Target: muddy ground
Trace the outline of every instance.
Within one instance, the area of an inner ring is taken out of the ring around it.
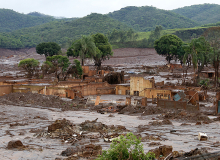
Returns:
[[[95,96],[90,96],[75,100],[63,99],[56,96],[50,96],[28,93],[14,93],[0,97],[0,159],[20,159],[24,160],[29,159],[33,160],[38,159],[93,159],[100,153],[102,149],[108,149],[110,144],[111,139],[128,132],[133,132],[137,137],[141,137],[145,153],[153,149],[166,145],[172,146],[173,150],[179,153],[189,152],[198,148],[198,150],[202,149],[202,153],[219,151],[220,141],[219,133],[220,117],[215,114],[215,109],[212,104],[216,92],[208,91],[209,99],[200,103],[200,112],[196,113],[189,113],[183,110],[167,110],[150,103],[145,107],[136,105],[124,106],[126,96],[106,95],[102,95],[101,99],[104,103],[94,107]],[[104,62],[103,64],[112,66],[117,71],[125,70],[126,76],[130,76],[134,74],[139,74],[150,77],[154,75],[156,82],[163,80],[168,84],[175,85],[181,82],[181,77],[177,76],[182,72],[171,73],[165,65],[166,63],[165,58],[157,55],[155,51],[151,49],[119,49],[114,51],[114,57],[109,60]],[[46,58],[35,53],[35,49],[23,49],[25,50],[6,51],[2,51],[0,62],[0,75],[14,75],[18,77],[24,76],[17,65],[21,59],[30,58],[34,58],[43,62]],[[208,136],[207,141],[198,141],[198,132],[205,132]],[[193,74],[192,67],[187,78],[190,81]],[[91,60],[87,60],[86,64],[92,64]]]
[[[117,105],[107,104],[100,105],[96,107],[84,99],[80,100],[67,101],[54,96],[37,95],[30,93],[11,93],[11,94],[0,97],[1,118],[0,125],[1,130],[0,135],[0,159],[53,159],[57,158],[64,159],[68,157],[74,157],[77,159],[83,159],[86,157],[97,157],[90,152],[83,154],[85,150],[85,146],[92,145],[99,149],[96,153],[101,153],[100,148],[104,149],[108,149],[110,143],[104,141],[104,138],[109,138],[109,135],[117,136],[128,132],[132,132],[139,137],[141,137],[145,152],[160,146],[169,145],[173,147],[173,151],[183,152],[187,152],[196,148],[204,148],[209,152],[214,152],[219,150],[220,143],[219,130],[220,122],[219,124],[220,117],[210,113],[207,116],[207,108],[203,107],[204,113],[191,113],[181,110],[166,110],[151,104],[147,107]],[[8,149],[7,147],[10,140],[20,140],[25,147],[21,149],[16,148]],[[208,140],[204,141],[198,141],[198,132],[205,132],[208,136]],[[99,112],[100,109],[114,107],[118,111],[105,110],[105,112]],[[42,105],[40,99],[47,102]],[[81,101],[81,106],[76,105]],[[62,106],[63,102],[67,104]],[[51,103],[50,99],[54,100]]]

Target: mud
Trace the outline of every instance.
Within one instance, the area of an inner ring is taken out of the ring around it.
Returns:
[[[166,156],[172,153],[173,158],[184,156],[186,157],[198,155],[209,152],[214,152],[219,150],[220,142],[219,132],[220,120],[220,116],[215,114],[215,108],[213,105],[215,93],[219,89],[210,89],[208,93],[209,98],[201,103],[200,111],[196,113],[188,112],[184,110],[166,109],[159,107],[155,104],[150,103],[146,106],[136,105],[125,105],[125,100],[126,96],[116,95],[102,95],[100,99],[107,99],[96,106],[89,102],[89,96],[85,98],[78,98],[74,100],[66,100],[56,96],[48,96],[30,93],[13,93],[6,95],[0,97],[0,159],[86,159],[93,159],[102,153],[102,149],[108,149],[111,141],[115,138],[128,132],[133,132],[136,136],[141,138],[145,154],[150,150],[154,150],[157,156]],[[125,79],[135,74],[140,74],[143,76],[154,77],[156,82],[164,81],[165,85],[174,86],[183,83],[181,78],[182,70],[176,69],[171,70],[166,64],[165,58],[158,55],[151,49],[119,49],[114,51],[114,57],[102,63],[112,65],[102,68],[106,70],[110,70],[118,72],[125,71]],[[19,61],[26,58],[33,58],[37,59],[42,63],[46,58],[35,53],[35,49],[27,49],[25,50],[14,51],[7,55],[6,52],[2,52],[0,63],[1,70],[0,75],[13,75],[19,77],[23,77],[25,73],[17,67]],[[187,76],[185,84],[191,86],[194,73],[191,67]],[[205,132],[208,136],[207,141],[198,141],[198,132]],[[92,61],[86,60],[86,64],[94,65]]]
[[[51,95],[47,96],[40,94],[28,92],[26,93],[22,93],[16,92],[18,93],[12,93],[2,96],[0,96],[0,104],[16,105],[30,107],[37,107],[54,108],[58,108],[62,110],[62,111],[69,110],[78,110],[81,106],[81,110],[83,107],[84,109],[87,101],[85,100],[87,99],[78,99],[70,100],[66,101],[57,96],[55,96]]]

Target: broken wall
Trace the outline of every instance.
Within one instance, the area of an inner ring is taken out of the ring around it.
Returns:
[[[151,96],[156,97],[160,97],[160,95],[162,99],[168,99],[169,95],[171,98],[171,90],[163,89],[165,90],[161,89],[148,88],[144,90],[144,97],[151,98],[153,97]]]
[[[145,78],[143,77],[131,77],[130,80],[130,95],[144,96],[144,89],[149,88],[154,88],[154,80],[143,79]]]
[[[111,85],[106,82],[102,82],[98,83],[90,83],[86,85],[80,86],[76,86],[71,88],[72,90],[76,90],[82,93],[82,96],[94,95],[101,94],[115,94],[115,85]]]
[[[174,101],[166,100],[158,99],[157,102],[157,106],[160,107],[168,109],[182,109],[186,110],[190,112],[198,112],[199,110],[199,106],[197,102],[197,105],[193,105],[187,104],[187,101]]]
[[[2,96],[6,94],[12,93],[13,91],[13,86],[11,85],[3,85],[1,86],[0,87],[0,96]]]
[[[130,85],[116,85],[115,92],[116,95],[130,95]]]

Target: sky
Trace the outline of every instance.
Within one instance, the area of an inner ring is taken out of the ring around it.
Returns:
[[[0,0],[0,8],[11,9],[17,12],[26,14],[32,12],[37,12],[52,16],[61,17],[71,18],[76,17],[83,17],[88,15],[92,13],[97,13],[106,14],[118,10],[127,6],[152,6],[161,9],[170,10],[187,6],[198,4],[210,3],[211,4],[220,4],[220,0],[182,0],[184,1],[176,0]]]

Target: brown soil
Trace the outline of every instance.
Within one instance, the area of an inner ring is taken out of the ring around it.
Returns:
[[[21,93],[17,92],[18,93],[12,93],[0,97],[0,104],[17,105],[29,107],[34,107],[39,106],[49,108],[59,108],[63,110],[78,110],[79,108],[80,107],[84,108],[82,107],[86,104],[86,100],[82,99],[77,99],[70,101],[65,101],[60,98],[57,96],[37,94],[29,92],[25,93]]]

